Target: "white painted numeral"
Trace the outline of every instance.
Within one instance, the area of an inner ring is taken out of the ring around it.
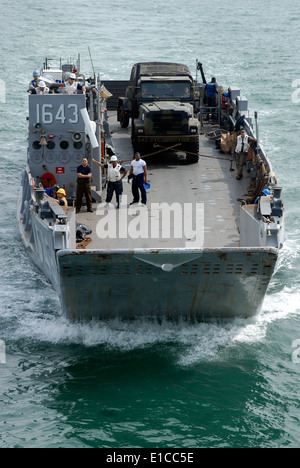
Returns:
[[[78,106],[74,104],[69,104],[68,107],[68,109],[72,109],[72,108],[74,109],[73,114],[73,119],[69,119],[69,123],[74,123],[74,124],[78,123],[79,119],[78,110]]]
[[[55,120],[61,121],[61,122],[63,125],[66,119],[65,114],[65,109],[63,104],[61,104],[55,117]]]
[[[60,121],[63,125],[67,120],[71,124],[77,124],[79,121],[79,112],[77,104],[69,104],[67,108],[71,110],[71,114],[68,120],[66,116],[66,110],[64,104],[60,105],[54,117],[52,104],[43,104],[40,110],[40,106],[38,103],[36,106],[36,122],[39,122],[43,124],[51,124],[55,121]]]
[[[45,124],[52,124],[53,122],[53,113],[48,110],[47,112],[47,109],[51,109],[54,107],[50,104],[43,104],[42,109],[42,122]]]

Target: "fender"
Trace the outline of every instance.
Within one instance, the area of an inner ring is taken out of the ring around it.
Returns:
[[[121,96],[118,101],[118,111],[117,118],[119,123],[120,121],[120,114],[123,110],[130,113],[130,102],[128,98],[124,96],[125,97]]]

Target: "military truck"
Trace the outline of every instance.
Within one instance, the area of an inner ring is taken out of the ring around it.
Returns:
[[[118,106],[118,120],[122,128],[127,128],[131,119],[132,125],[132,142],[134,149],[142,154],[147,154],[171,148],[174,150],[186,152],[186,158],[189,163],[198,162],[199,144],[199,134],[200,124],[194,113],[194,80],[188,67],[184,64],[164,62],[144,62],[135,64],[132,69],[129,84],[125,93],[125,97],[119,97]]]

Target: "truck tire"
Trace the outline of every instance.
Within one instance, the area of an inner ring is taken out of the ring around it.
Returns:
[[[198,163],[197,162],[199,161],[199,140],[195,141],[197,142],[192,142],[187,144],[186,149],[186,160],[188,164]]]

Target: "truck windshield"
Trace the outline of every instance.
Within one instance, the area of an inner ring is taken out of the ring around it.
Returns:
[[[191,94],[191,86],[190,82],[163,82],[146,82],[141,84],[140,95],[144,98],[186,98],[190,98]]]

